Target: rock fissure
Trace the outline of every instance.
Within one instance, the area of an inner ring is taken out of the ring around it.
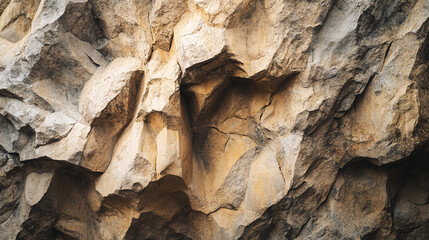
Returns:
[[[373,239],[429,239],[428,155],[428,123],[429,110],[427,88],[429,10],[426,0],[374,1],[331,0],[299,1],[153,0],[137,1],[98,0],[81,1],[27,0],[0,2],[0,76],[0,239]]]

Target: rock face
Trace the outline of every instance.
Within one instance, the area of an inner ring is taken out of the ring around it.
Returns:
[[[311,1],[279,0],[140,0],[0,0],[0,239],[350,239],[429,239],[429,0],[315,0]]]

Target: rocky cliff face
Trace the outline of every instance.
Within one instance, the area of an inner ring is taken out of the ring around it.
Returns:
[[[0,0],[0,239],[429,239],[429,0],[424,0],[260,0]]]

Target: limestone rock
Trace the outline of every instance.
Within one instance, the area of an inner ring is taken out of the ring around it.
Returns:
[[[40,174],[36,173],[32,173],[28,175],[27,175],[26,179],[25,192],[25,197],[28,203],[32,206],[38,203],[45,194],[47,191],[50,184],[52,178],[52,174],[50,173],[44,173]]]
[[[428,0],[390,1],[316,0],[312,1],[274,0],[259,1],[253,0],[143,0],[0,0],[0,239],[425,239],[429,238],[428,168],[429,143],[429,4]]]

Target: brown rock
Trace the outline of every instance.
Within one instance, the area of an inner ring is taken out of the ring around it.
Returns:
[[[131,0],[0,0],[0,239],[425,239],[429,238],[428,180],[429,100],[428,82],[429,46],[429,4],[427,0],[361,1],[221,0],[217,1]]]

